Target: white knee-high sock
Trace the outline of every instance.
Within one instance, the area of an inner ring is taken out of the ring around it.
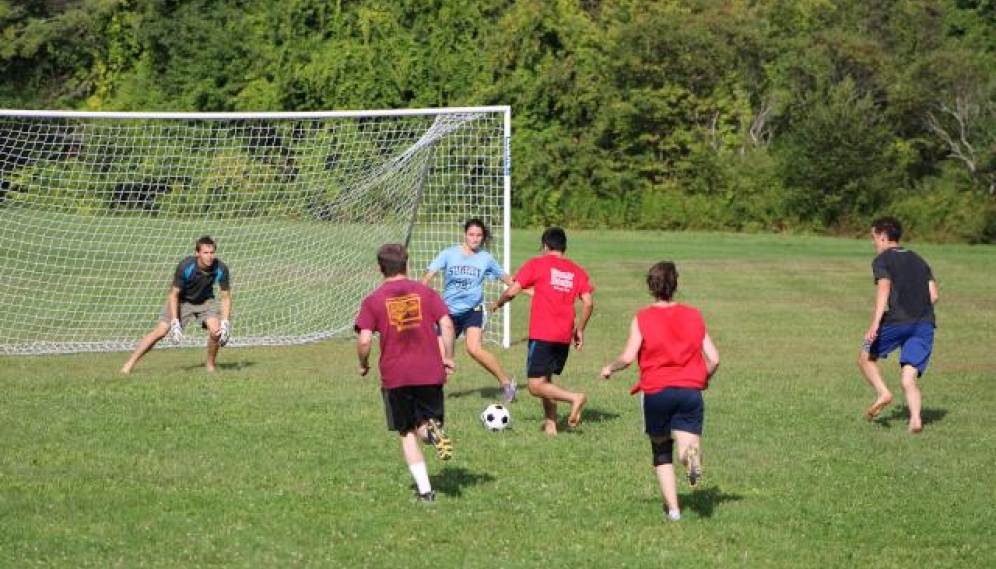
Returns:
[[[424,494],[432,490],[431,484],[428,475],[426,465],[424,462],[414,464],[410,464],[409,469],[414,479],[418,489],[419,494]]]

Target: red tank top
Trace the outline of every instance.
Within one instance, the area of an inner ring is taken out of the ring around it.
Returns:
[[[648,395],[671,387],[689,388],[703,390],[707,388],[707,366],[701,350],[706,331],[704,320],[697,309],[679,304],[665,307],[649,306],[637,312],[637,322],[643,340],[638,356],[640,379],[630,392],[642,391]]]

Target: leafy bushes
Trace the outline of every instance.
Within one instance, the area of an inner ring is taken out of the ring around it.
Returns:
[[[509,104],[513,110],[513,220],[518,225],[849,232],[882,211],[908,217],[922,232],[940,240],[993,241],[996,176],[996,28],[991,3],[948,0],[890,3],[849,0],[729,2],[724,0],[518,0],[283,1],[163,0],[0,1],[0,107],[47,107],[109,110],[276,111]],[[172,200],[155,173],[138,179],[116,179],[121,194],[141,197],[143,184],[155,186],[156,203]],[[5,161],[0,153],[0,190],[16,195],[21,158]],[[270,181],[277,185],[291,173],[270,160]],[[245,157],[228,156],[226,169],[245,170]]]

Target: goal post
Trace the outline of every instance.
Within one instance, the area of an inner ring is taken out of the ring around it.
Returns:
[[[232,346],[300,344],[350,333],[359,301],[381,282],[374,255],[382,243],[397,242],[409,244],[411,278],[418,278],[441,249],[462,242],[464,220],[478,216],[491,226],[495,238],[488,249],[508,271],[510,265],[510,110],[509,106],[300,113],[127,113],[0,110],[0,312],[0,354],[31,354],[129,350],[154,326],[167,295],[176,263],[190,254],[200,235],[211,235],[218,243],[218,255],[232,270]],[[490,320],[486,340],[509,346],[508,308]],[[181,346],[203,346],[204,336],[191,326]],[[501,292],[498,283],[486,287],[488,300]]]

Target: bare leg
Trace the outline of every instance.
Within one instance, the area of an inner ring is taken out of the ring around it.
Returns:
[[[677,492],[677,485],[674,468],[674,464],[662,464],[654,467],[661,491],[668,512],[675,512],[680,510]],[[650,437],[654,443],[661,443],[667,441],[668,437]]]
[[[414,430],[401,434],[401,442],[402,450],[406,464],[410,465],[426,462],[418,441],[424,433],[424,427],[421,427],[418,436]]]
[[[208,330],[206,368],[208,372],[215,372],[216,368],[216,358],[220,347],[218,342],[220,323],[218,319],[214,318],[210,318],[204,322]]]
[[[509,376],[504,372],[495,356],[482,348],[483,329],[476,327],[470,327],[465,330],[466,338],[466,348],[469,355],[496,378],[501,385],[509,384],[511,380]]]
[[[544,419],[542,427],[543,431],[548,435],[558,435],[556,420],[557,420],[557,406],[556,401],[546,398],[541,399],[544,411]]]
[[[921,393],[917,383],[917,369],[909,365],[904,365],[901,369],[902,384],[907,405],[909,409],[910,416],[908,430],[914,434],[918,434],[922,431],[921,408]]]
[[[871,420],[878,416],[881,412],[892,400],[892,395],[885,383],[882,377],[877,363],[877,359],[873,359],[869,353],[862,350],[859,354],[858,362],[859,368],[867,381],[875,390],[877,394],[877,398],[871,407],[867,410],[865,415],[866,419]]]
[[[142,339],[120,371],[125,374],[131,373],[138,361],[160,341],[169,332],[169,324],[160,321],[155,328]]]
[[[693,433],[675,430],[673,433],[678,449],[678,453],[679,459],[686,469],[686,473],[689,477],[690,485],[695,486],[701,474],[701,436]],[[696,464],[691,463],[691,453],[694,452]],[[694,466],[695,473],[692,472]]]
[[[548,378],[542,377],[538,378],[528,378],[528,384],[529,392],[534,396],[555,401],[561,401],[571,403],[571,412],[568,421],[569,426],[576,426],[580,421],[582,410],[587,400],[587,396],[583,393],[571,392],[552,383]],[[556,419],[554,405],[554,415],[552,418],[554,424],[554,432]],[[552,419],[547,413],[547,424]],[[546,403],[543,410],[547,410]]]

